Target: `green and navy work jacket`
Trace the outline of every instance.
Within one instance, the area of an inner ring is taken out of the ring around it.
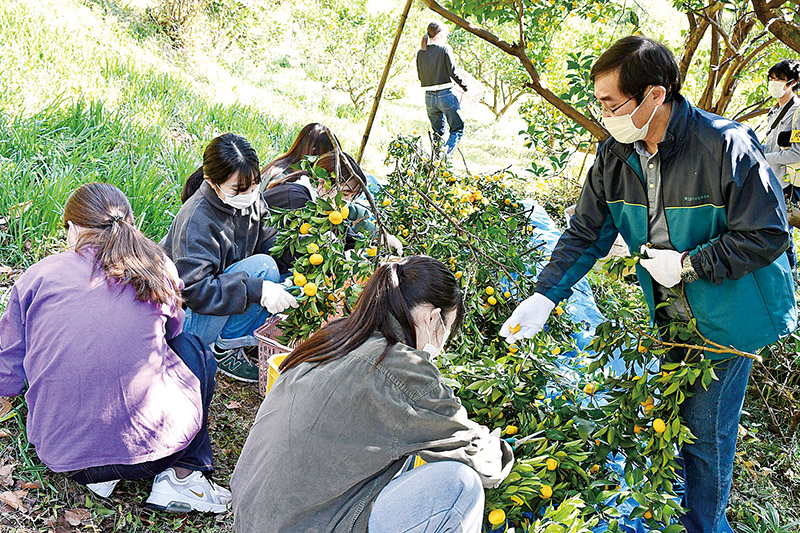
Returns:
[[[687,301],[701,334],[711,341],[745,351],[754,351],[790,333],[798,325],[792,275],[785,252],[791,240],[781,186],[767,164],[761,146],[750,128],[691,106],[682,96],[676,95],[664,139],[658,145],[661,161],[662,197],[670,242],[675,250],[688,253],[700,279],[692,283],[682,283]],[[602,145],[585,183],[569,228],[559,241],[548,264],[540,274],[536,290],[556,303],[568,297],[572,286],[590,270],[596,261],[608,253],[619,232],[631,250],[637,252],[649,239],[648,198],[639,156],[632,145],[620,143],[611,138]],[[654,282],[646,270],[637,265],[637,274],[654,324]],[[730,356],[708,353],[709,357],[725,358]]]

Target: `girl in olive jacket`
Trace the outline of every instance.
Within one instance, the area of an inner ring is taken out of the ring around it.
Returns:
[[[282,365],[282,373],[263,402],[232,477],[236,531],[241,533],[275,531],[396,532],[426,522],[437,531],[480,531],[484,505],[483,488],[497,486],[510,472],[514,459],[510,446],[486,428],[469,420],[458,398],[444,382],[433,361],[463,317],[463,304],[456,279],[443,264],[427,256],[416,256],[380,267],[368,282],[352,314],[326,326],[292,352]],[[428,463],[409,471],[409,458],[416,454]]]

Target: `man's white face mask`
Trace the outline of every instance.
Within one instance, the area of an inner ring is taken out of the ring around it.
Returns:
[[[449,333],[440,313],[439,317],[444,333],[442,340],[442,345],[438,347],[435,346],[431,343],[432,337],[430,330],[426,323],[426,329],[428,333],[428,341],[423,348],[423,350],[431,355],[431,363],[435,360],[442,351],[444,346],[443,346],[449,336]]]
[[[654,88],[651,88],[642,100],[642,101],[631,113],[620,116],[602,116],[602,124],[619,143],[627,144],[642,140],[647,136],[649,130],[649,126],[660,104],[655,107],[650,117],[642,127],[637,128],[634,123],[632,117],[638,110],[645,101]]]

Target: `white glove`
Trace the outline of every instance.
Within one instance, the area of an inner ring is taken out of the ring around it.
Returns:
[[[263,280],[262,288],[261,305],[267,309],[273,315],[281,312],[290,307],[297,308],[298,304],[294,296],[289,293],[284,286],[267,280]]]
[[[394,250],[398,256],[403,256],[403,245],[399,239],[395,236],[391,234],[387,233],[385,235],[386,239],[386,243],[389,248]]]
[[[506,342],[511,343],[515,342],[520,339],[529,338],[534,336],[541,331],[547,319],[551,312],[555,307],[555,303],[540,293],[534,293],[534,295],[523,301],[503,324],[500,330],[500,334],[506,338]]]
[[[643,244],[640,250],[642,254],[645,254],[650,258],[646,259],[642,258],[639,262],[650,274],[653,279],[659,284],[667,288],[677,285],[681,280],[681,272],[682,268],[681,261],[682,253],[674,250],[649,248]]]

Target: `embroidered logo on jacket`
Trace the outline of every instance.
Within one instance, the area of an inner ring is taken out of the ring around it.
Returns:
[[[695,202],[704,200],[708,200],[710,198],[710,194],[702,194],[704,195],[692,196],[684,196],[683,200],[686,202]]]

